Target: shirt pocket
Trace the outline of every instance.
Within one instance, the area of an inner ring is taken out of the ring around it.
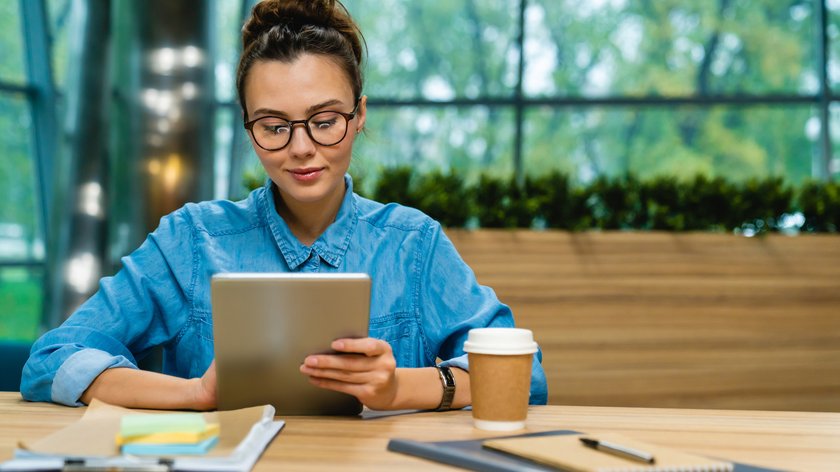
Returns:
[[[391,346],[398,367],[424,367],[434,365],[434,361],[426,352],[425,345],[419,325],[415,316],[408,313],[395,313],[382,316],[375,316],[371,318],[369,326],[369,337],[386,340]]]

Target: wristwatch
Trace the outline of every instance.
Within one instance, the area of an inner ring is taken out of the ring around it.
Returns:
[[[438,370],[443,388],[443,392],[440,404],[436,409],[436,411],[446,411],[451,409],[451,405],[454,397],[456,387],[455,380],[450,368],[446,366],[435,366]]]

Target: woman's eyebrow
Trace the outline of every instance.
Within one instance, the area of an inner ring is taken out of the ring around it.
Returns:
[[[343,105],[342,101],[338,99],[331,99],[308,107],[305,112],[306,115],[310,115],[316,111],[324,108],[336,105]],[[288,115],[286,112],[269,108],[260,108],[254,111],[254,116],[274,116],[287,117]]]
[[[341,105],[343,101],[336,99],[331,99],[324,102],[308,107],[306,111],[307,115],[324,108],[335,105]]]
[[[268,108],[260,108],[254,111],[254,116],[286,116],[285,112],[280,111]]]

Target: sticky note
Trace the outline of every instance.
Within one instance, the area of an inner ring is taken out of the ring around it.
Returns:
[[[167,455],[199,455],[207,453],[218,442],[218,435],[204,441],[193,444],[125,444],[121,449],[123,454],[164,456]]]
[[[204,431],[198,432],[184,432],[180,431],[172,432],[161,432],[132,436],[125,436],[118,434],[116,438],[117,445],[130,444],[174,444],[197,443],[203,441],[219,434],[220,428],[218,423],[209,423]]]
[[[198,413],[166,413],[164,414],[132,414],[124,415],[121,419],[120,435],[124,437],[136,436],[156,433],[175,432],[186,432],[199,433],[204,431],[207,426],[202,414]]]

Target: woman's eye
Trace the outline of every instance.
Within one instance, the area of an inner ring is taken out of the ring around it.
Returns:
[[[289,129],[289,125],[286,123],[264,123],[262,126],[264,132],[268,134],[279,134],[288,133]]]
[[[336,121],[337,120],[333,118],[333,119],[315,121],[315,126],[320,129],[327,129],[335,125]]]

